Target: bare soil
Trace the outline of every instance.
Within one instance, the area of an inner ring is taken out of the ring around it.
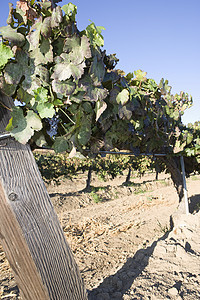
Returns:
[[[86,175],[80,174],[74,181],[64,180],[59,186],[49,185],[47,188],[65,234],[78,264],[87,289],[90,300],[102,300],[117,299],[121,300],[142,299],[161,300],[159,299],[194,300],[200,299],[200,175],[191,176],[187,181],[190,209],[190,215],[180,214],[177,209],[178,199],[175,189],[169,176],[165,174],[159,174],[159,180],[155,181],[155,174],[148,174],[141,178],[132,178],[128,185],[123,184],[125,176],[103,182],[94,176],[92,180],[92,191],[88,192],[84,190],[86,183]],[[1,270],[0,277],[1,287],[0,294],[2,299],[21,299],[11,270],[4,254],[3,250],[0,245],[0,264]]]

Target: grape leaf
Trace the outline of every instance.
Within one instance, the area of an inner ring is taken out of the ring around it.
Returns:
[[[105,75],[105,69],[104,64],[102,60],[102,59],[98,61],[97,56],[95,56],[91,65],[90,69],[90,73],[92,77],[94,76],[94,79],[93,80],[95,81],[96,78],[97,82],[97,83],[102,82]]]
[[[8,84],[5,82],[5,78],[2,76],[0,76],[0,88],[7,96],[11,96],[15,93],[17,86],[16,84]]]
[[[125,106],[120,106],[119,108],[119,112],[118,112],[120,120],[121,119],[123,119],[130,120],[132,116],[132,111]]]
[[[121,103],[122,105],[126,104],[129,100],[129,91],[126,89],[124,89],[117,95],[116,100],[118,104]]]
[[[85,58],[89,58],[91,57],[91,53],[89,40],[86,36],[82,36],[80,39],[78,36],[74,36],[71,38],[67,38],[65,41],[63,51],[68,53],[69,57],[69,60],[75,64],[77,64],[81,63],[84,59]]]
[[[141,70],[136,70],[138,71],[134,71],[134,75],[136,76],[136,80],[141,81],[145,81],[148,79],[146,78],[147,72],[145,72]]]
[[[21,78],[23,75],[23,68],[17,64],[11,62],[6,65],[4,73],[4,77],[7,84],[12,84],[16,85],[20,82]]]
[[[51,28],[52,24],[51,25],[52,19],[52,17],[46,17],[43,22],[43,24],[41,28],[41,33],[44,37],[45,38],[47,39],[50,38],[52,30]]]
[[[53,62],[53,48],[48,39],[42,39],[42,41],[40,45],[36,48],[31,51],[30,54],[30,56],[33,60],[34,58],[35,66],[42,64],[47,64]]]
[[[167,95],[166,94],[171,92],[171,86],[168,85],[169,81],[168,83],[168,80],[165,80],[165,82],[163,77],[160,81],[159,86],[160,90],[163,95]]]
[[[12,126],[13,128],[11,132],[11,136],[15,137],[16,140],[23,144],[26,144],[33,135],[34,131],[38,131],[42,129],[42,123],[38,115],[33,112],[34,111],[29,110],[26,117],[24,117],[23,112],[23,110],[19,107],[14,107],[12,113],[11,112],[12,118]],[[9,124],[9,127],[11,127],[11,124]]]
[[[56,6],[58,7],[54,8],[52,13],[51,20],[51,27],[54,28],[59,26],[63,19],[62,11],[60,6]]]
[[[91,55],[91,53],[88,38],[83,36],[80,40],[80,38],[75,36],[72,38],[67,38],[65,42],[63,51],[67,52],[69,53],[62,53],[57,59],[57,63],[54,68],[54,71],[51,77],[52,79],[61,80],[65,80],[70,78],[71,76],[76,80],[80,79],[84,72],[84,68],[86,67],[84,60],[85,58],[89,58]]]
[[[20,101],[28,104],[29,103],[30,103],[33,98],[33,96],[27,93],[24,89],[20,87],[17,91],[17,97],[19,101],[20,99]]]
[[[98,121],[98,120],[102,114],[106,109],[107,108],[107,104],[103,101],[98,100],[96,103],[95,109],[96,115],[96,121]]]
[[[84,78],[79,81],[79,87],[83,89],[86,92],[84,98],[89,101],[94,101],[101,100],[105,99],[108,94],[108,90],[103,88],[102,86],[95,86],[92,79],[89,75],[85,75]]]
[[[35,98],[35,102],[36,100],[37,104],[36,108],[39,114],[39,115],[42,119],[45,118],[51,118],[54,116],[55,112],[54,106],[53,104],[48,102],[48,90],[42,87],[41,87],[36,90],[34,90]]]
[[[3,39],[7,40],[12,43],[16,45],[21,46],[25,43],[25,39],[24,35],[18,32],[9,25],[7,26],[0,27],[0,32],[3,37]]]
[[[74,79],[77,80],[83,75],[85,66],[85,62],[83,62],[80,64],[76,65],[69,61],[69,58],[67,54],[61,54],[61,56],[63,59],[64,60],[60,63],[56,64],[54,68],[54,72],[51,77],[53,79],[62,81],[68,79],[69,79],[72,75]]]
[[[13,62],[8,63],[5,68],[4,70],[4,74],[5,80],[7,84],[18,84],[21,80],[23,75],[24,78],[22,82],[22,86],[24,90],[30,94],[33,94],[33,90],[38,88],[41,84],[40,80],[34,72],[35,70],[34,60],[30,60],[29,61],[28,56],[25,51],[19,50],[16,53],[16,59],[17,63]]]
[[[62,137],[56,137],[55,141],[53,145],[53,149],[55,150],[56,153],[66,152],[64,151],[70,152],[72,148],[71,142],[65,137],[64,136]]]
[[[10,58],[11,59],[14,55],[14,54],[10,48],[10,47],[5,45],[2,43],[0,43],[0,69],[1,69],[6,65]]]
[[[39,114],[42,119],[45,118],[52,118],[54,116],[55,112],[54,105],[51,103],[38,103],[37,108],[37,110]]]
[[[57,95],[57,97],[61,99],[70,95],[75,91],[76,86],[75,82],[74,82],[70,79],[65,81],[53,80],[52,82],[52,86],[53,90]]]
[[[99,47],[103,47],[104,45],[104,40],[102,34],[101,35],[102,30],[105,30],[105,28],[101,26],[96,26],[93,21],[91,24],[87,26],[86,30],[86,34],[89,38],[90,39],[90,43],[95,47],[93,48]]]
[[[89,116],[83,119],[82,120],[81,127],[77,136],[78,140],[81,145],[86,145],[89,140],[91,136],[91,119]]]
[[[26,38],[29,42],[30,46],[29,47],[29,51],[36,49],[39,47],[40,41],[41,32],[43,24],[42,21],[42,16],[40,16],[35,23],[31,28],[31,29],[29,33]]]
[[[68,21],[72,20],[70,21],[75,22],[75,19],[77,11],[77,6],[73,4],[71,2],[67,4],[63,6],[62,5],[62,9],[65,13],[65,17],[67,21]]]

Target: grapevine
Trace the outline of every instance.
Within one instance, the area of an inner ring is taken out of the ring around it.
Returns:
[[[195,157],[199,154],[200,143],[198,130],[184,126],[180,120],[185,110],[192,105],[192,99],[188,94],[183,92],[173,95],[167,80],[161,79],[159,84],[147,77],[147,73],[140,70],[127,74],[116,68],[118,60],[115,54],[108,55],[103,49],[104,43],[102,34],[103,26],[97,26],[92,22],[86,29],[80,32],[77,26],[76,19],[77,7],[71,3],[61,7],[56,5],[57,1],[51,1],[19,0],[15,9],[11,3],[7,21],[8,25],[0,28],[1,37],[0,50],[0,90],[7,95],[18,101],[19,105],[12,108],[11,117],[7,129],[15,139],[24,144],[28,142],[35,146],[52,148],[57,152],[69,152],[71,157],[81,153],[85,155],[96,153],[95,155],[101,150],[121,149],[128,150],[138,155],[142,153],[164,153],[171,157],[160,160],[172,174],[176,166],[173,156],[182,154]],[[178,171],[172,177],[178,192],[181,184],[180,175]]]

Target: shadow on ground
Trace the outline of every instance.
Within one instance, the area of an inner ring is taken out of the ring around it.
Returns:
[[[200,211],[200,194],[196,194],[198,195],[195,195],[191,197],[190,196],[189,203],[189,209],[190,213],[194,213],[194,212],[196,213]]]
[[[105,278],[103,282],[96,288],[88,292],[88,300],[104,300],[111,299],[122,300],[124,295],[130,288],[137,277],[139,276],[149,263],[149,259],[153,253],[156,246],[159,241],[167,238],[169,234],[169,231],[156,241],[153,242],[151,246],[150,246],[145,249],[141,249],[137,251],[133,257],[127,259],[126,263],[118,270],[115,274]]]

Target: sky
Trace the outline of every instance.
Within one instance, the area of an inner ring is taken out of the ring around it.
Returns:
[[[84,29],[90,24],[90,20],[99,26],[104,26],[106,30],[102,32],[104,37],[104,48],[109,55],[115,53],[119,60],[117,68],[124,70],[127,73],[140,69],[147,72],[147,78],[153,78],[158,84],[161,78],[167,79],[172,87],[172,93],[178,93],[182,91],[189,93],[193,99],[193,106],[185,112],[182,119],[185,124],[200,120],[200,77],[199,73],[200,69],[200,0],[144,0],[140,1],[132,0],[103,0],[99,1],[91,0],[75,0],[71,3],[76,4],[78,9],[77,18],[77,24],[80,31]],[[0,26],[6,26],[6,21],[8,14],[8,2],[16,4],[16,0],[0,0],[1,7],[0,12]],[[67,4],[69,1],[63,0],[59,5]]]

